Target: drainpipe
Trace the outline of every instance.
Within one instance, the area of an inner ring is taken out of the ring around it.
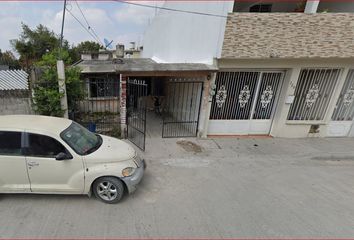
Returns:
[[[320,0],[307,0],[306,5],[304,12],[305,13],[317,13],[318,6],[320,2]]]

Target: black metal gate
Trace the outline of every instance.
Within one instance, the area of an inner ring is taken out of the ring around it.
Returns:
[[[127,138],[138,147],[142,150],[145,150],[146,120],[147,100],[147,93],[147,84],[142,80],[132,79],[128,79],[127,84]]]
[[[186,137],[196,137],[198,132],[199,115],[201,106],[202,95],[203,87],[203,82],[172,81],[168,82],[167,89],[167,100],[166,105],[163,110],[163,123],[162,136],[163,138]]]

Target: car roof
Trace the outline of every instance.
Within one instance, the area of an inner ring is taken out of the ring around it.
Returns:
[[[21,129],[41,131],[46,131],[58,134],[68,127],[72,122],[71,120],[63,118],[45,116],[37,115],[5,115],[0,117],[0,129]]]

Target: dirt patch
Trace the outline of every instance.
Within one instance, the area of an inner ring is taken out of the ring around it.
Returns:
[[[190,141],[184,140],[179,140],[181,141],[177,141],[177,145],[181,146],[185,151],[190,152],[198,153],[202,152],[202,147],[195,143]]]

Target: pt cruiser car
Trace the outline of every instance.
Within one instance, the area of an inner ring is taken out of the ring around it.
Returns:
[[[120,140],[107,136],[95,134],[71,120],[52,117],[28,115],[9,115],[0,117],[0,193],[29,193],[52,194],[93,194],[102,201],[108,203],[115,203],[119,201],[125,192],[132,193],[143,176],[146,165],[144,160],[140,159],[135,150],[128,144]]]

